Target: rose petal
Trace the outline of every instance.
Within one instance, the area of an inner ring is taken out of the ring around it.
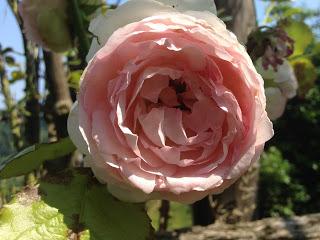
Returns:
[[[97,146],[101,152],[111,155],[112,154],[116,154],[121,157],[131,157],[129,156],[133,154],[119,142],[112,126],[111,122],[106,113],[106,109],[103,107],[98,108],[94,113],[93,111],[92,120],[92,136],[95,141]]]
[[[122,163],[121,167],[121,173],[136,187],[140,189],[144,192],[148,194],[151,193],[154,189],[156,183],[155,182],[155,178],[156,178],[154,174],[151,174],[141,170],[136,165],[132,163],[126,164],[127,163]]]
[[[163,131],[164,114],[164,110],[163,109],[159,109],[153,108],[148,114],[144,115],[140,115],[139,120],[144,131],[147,137],[155,144],[160,147],[166,146],[165,145],[165,137]],[[154,130],[158,129],[157,130],[157,131]]]
[[[78,102],[75,102],[72,107],[69,114],[67,123],[67,127],[69,135],[72,141],[81,152],[85,154],[89,154],[90,150],[89,149],[89,145],[87,141],[86,137],[81,128],[79,124],[79,107]]]
[[[98,42],[100,47],[104,46],[108,39],[114,31],[130,23],[142,20],[142,19],[153,15],[157,13],[162,12],[174,11],[172,7],[163,4],[157,1],[153,0],[130,0],[119,6],[116,11],[109,10],[107,14],[103,15],[100,15],[91,22],[89,27],[89,31],[93,33],[98,38]],[[90,60],[94,56],[96,48],[96,44],[91,47],[87,56],[87,60]]]
[[[108,190],[111,194],[120,200],[126,202],[135,203],[144,202],[151,198],[151,195],[144,192],[136,188],[128,186],[128,185],[111,184],[107,184]]]
[[[164,108],[164,123],[163,127],[165,135],[173,141],[178,144],[182,145],[187,143],[187,136],[182,123],[182,114],[181,110],[173,108]]]
[[[204,11],[208,11],[214,14],[217,14],[217,12],[215,4],[213,0],[196,0],[198,1],[190,0],[157,0],[157,1],[173,7],[175,9],[181,12],[188,11],[198,11],[202,12]]]
[[[268,114],[268,116],[271,120],[275,120],[281,116],[284,112],[286,104],[286,98],[282,95],[281,91],[277,88],[267,88],[266,87],[265,92],[267,99],[267,105],[266,110]]]

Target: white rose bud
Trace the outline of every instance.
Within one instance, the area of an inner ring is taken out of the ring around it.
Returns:
[[[281,116],[284,112],[287,100],[292,98],[296,95],[298,87],[298,83],[293,69],[288,61],[284,60],[283,64],[278,66],[277,71],[274,71],[272,67],[269,67],[266,71],[262,66],[261,59],[257,59],[256,66],[257,71],[261,74],[264,80],[265,84],[265,92],[267,100],[267,107],[266,107],[268,115],[271,120],[275,120]]]

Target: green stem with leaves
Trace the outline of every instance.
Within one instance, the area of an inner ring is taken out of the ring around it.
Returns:
[[[15,103],[11,95],[10,88],[10,83],[6,73],[3,59],[0,55],[0,81],[2,93],[4,97],[5,103],[6,108],[8,113],[8,118],[11,131],[13,138],[14,145],[16,149],[21,149],[23,145],[23,144],[20,125],[20,121],[17,109],[15,107]]]
[[[25,64],[26,74],[26,86],[25,90],[26,96],[26,110],[30,115],[26,116],[25,127],[26,144],[29,145],[36,143],[40,141],[40,105],[39,100],[40,96],[38,87],[39,83],[38,69],[39,67],[38,53],[38,49],[32,45],[30,41],[28,41],[23,31],[23,21],[18,12],[18,2],[15,0],[7,0],[8,5],[9,5],[14,16],[17,22],[21,32],[23,42],[24,50],[24,54],[26,62]]]

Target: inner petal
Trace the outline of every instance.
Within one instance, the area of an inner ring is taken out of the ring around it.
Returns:
[[[162,147],[165,146],[165,137],[163,131],[164,114],[164,110],[162,109],[153,108],[148,114],[142,115],[139,118],[140,123],[144,132],[149,139],[155,144]]]
[[[205,99],[196,102],[193,106],[191,114],[184,114],[183,117],[183,122],[186,128],[190,128],[192,130],[197,133],[205,131],[209,129],[214,129],[221,128],[222,124],[224,120],[225,113],[219,109],[214,101],[210,99],[206,98],[203,98]]]
[[[164,134],[174,142],[178,144],[183,145],[187,143],[187,136],[182,123],[182,112],[180,109],[172,108],[166,108],[168,107],[164,108],[165,115],[164,116]]]
[[[154,103],[157,103],[161,91],[166,88],[169,84],[169,77],[165,75],[156,75],[151,78],[147,79],[144,83],[140,92],[140,96]]]
[[[165,106],[172,107],[178,106],[179,104],[175,90],[170,87],[165,87],[167,88],[163,89],[159,96],[159,99]]]

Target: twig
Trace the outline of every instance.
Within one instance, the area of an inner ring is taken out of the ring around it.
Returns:
[[[167,230],[169,217],[170,203],[168,200],[163,200],[162,199],[161,204],[159,211],[160,212],[159,227],[159,232],[163,232]]]

